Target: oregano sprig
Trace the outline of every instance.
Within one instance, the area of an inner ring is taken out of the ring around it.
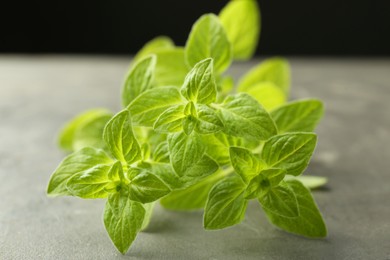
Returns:
[[[159,199],[162,206],[171,210],[196,210],[204,208],[204,229],[211,230],[226,228],[240,223],[244,219],[249,200],[257,200],[271,223],[286,231],[308,237],[326,237],[326,227],[318,208],[305,184],[309,187],[318,187],[325,183],[327,179],[301,175],[307,167],[317,144],[317,135],[313,132],[323,114],[323,103],[315,98],[287,102],[290,91],[290,71],[288,62],[282,58],[273,58],[263,61],[241,77],[235,86],[232,76],[224,74],[233,61],[250,59],[257,46],[260,29],[260,14],[256,0],[233,0],[218,14],[204,14],[195,23],[184,47],[176,46],[172,40],[165,36],[158,37],[149,42],[137,53],[122,86],[122,110],[115,114],[105,109],[94,109],[77,116],[65,126],[60,135],[59,144],[61,148],[73,152],[63,160],[52,175],[47,190],[48,196],[74,196],[86,199],[107,199],[103,217],[107,233],[118,250],[125,255],[140,231],[148,227],[155,203]]]

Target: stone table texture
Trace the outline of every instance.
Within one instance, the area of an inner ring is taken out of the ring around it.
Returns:
[[[326,103],[326,114],[318,129],[319,141],[313,160],[306,172],[315,175],[329,177],[329,183],[324,188],[313,193],[328,226],[328,238],[321,240],[307,239],[282,232],[268,223],[259,206],[255,203],[250,204],[245,221],[237,226],[220,231],[203,231],[202,226],[202,212],[171,212],[157,206],[148,230],[140,234],[127,254],[123,257],[112,245],[104,229],[102,218],[104,200],[91,201],[74,198],[46,198],[45,191],[50,175],[64,155],[56,146],[56,135],[63,123],[84,110],[96,107],[106,107],[118,112],[120,108],[120,87],[130,61],[130,57],[30,56],[0,56],[0,259],[221,259],[390,259],[390,59],[359,59],[291,58],[293,98],[317,97]],[[261,60],[251,62],[235,64],[230,72],[237,77]]]

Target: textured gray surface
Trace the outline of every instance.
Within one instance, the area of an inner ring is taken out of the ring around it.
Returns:
[[[390,60],[373,60],[291,59],[293,74],[293,94],[295,98],[316,97],[324,100],[326,104],[326,115],[318,130],[319,142],[313,161],[307,171],[314,175],[328,176],[330,180],[326,188],[313,193],[327,223],[329,235],[325,240],[311,240],[284,233],[268,224],[258,205],[251,204],[244,222],[236,227],[220,231],[202,231],[202,212],[184,213],[170,212],[158,207],[147,232],[141,233],[126,256],[121,256],[111,244],[102,224],[103,201],[85,201],[74,198],[49,199],[45,195],[46,184],[52,171],[64,156],[56,147],[54,136],[65,120],[86,109],[93,107],[105,107],[118,110],[120,86],[129,62],[129,58],[91,57],[58,57],[44,56],[30,57],[0,56],[0,259],[205,259],[390,259]],[[252,63],[244,63],[233,67],[232,73],[237,76],[250,67]]]

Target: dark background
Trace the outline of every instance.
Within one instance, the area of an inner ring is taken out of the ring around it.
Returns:
[[[201,14],[209,12],[217,13],[229,1],[225,0],[125,0],[104,1],[100,0],[58,1],[15,1],[5,4],[0,4],[0,52],[5,53],[91,53],[114,54],[133,54],[147,41],[158,35],[169,35],[178,45],[184,45],[192,24]],[[390,0],[329,0],[325,1],[313,0],[258,0],[262,13],[262,30],[260,43],[256,54],[265,55],[344,55],[377,56],[390,55]]]

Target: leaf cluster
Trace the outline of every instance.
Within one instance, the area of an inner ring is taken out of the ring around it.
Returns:
[[[326,228],[320,213],[308,189],[302,183],[299,178],[307,166],[316,146],[317,136],[313,132],[323,113],[323,106],[320,100],[310,99],[287,102],[290,90],[290,72],[288,62],[282,58],[267,59],[246,73],[236,84],[225,72],[234,60],[247,60],[252,56],[256,48],[260,30],[260,14],[255,0],[233,0],[218,15],[207,14],[200,17],[195,23],[184,47],[175,46],[172,40],[165,36],[157,37],[145,45],[136,56],[122,87],[122,110],[114,115],[105,109],[93,109],[78,116],[68,123],[61,132],[59,140],[60,148],[73,152],[63,160],[51,176],[47,191],[50,196],[75,196],[85,199],[107,199],[104,214],[104,224],[111,239],[118,250],[124,254],[142,229],[147,228],[155,201],[160,200],[161,205],[170,210],[194,210],[204,208],[204,228],[209,230],[225,228],[239,223],[244,219],[248,201],[254,199],[260,204],[271,223],[286,231],[309,237],[325,237]],[[316,179],[309,180],[317,186]]]

